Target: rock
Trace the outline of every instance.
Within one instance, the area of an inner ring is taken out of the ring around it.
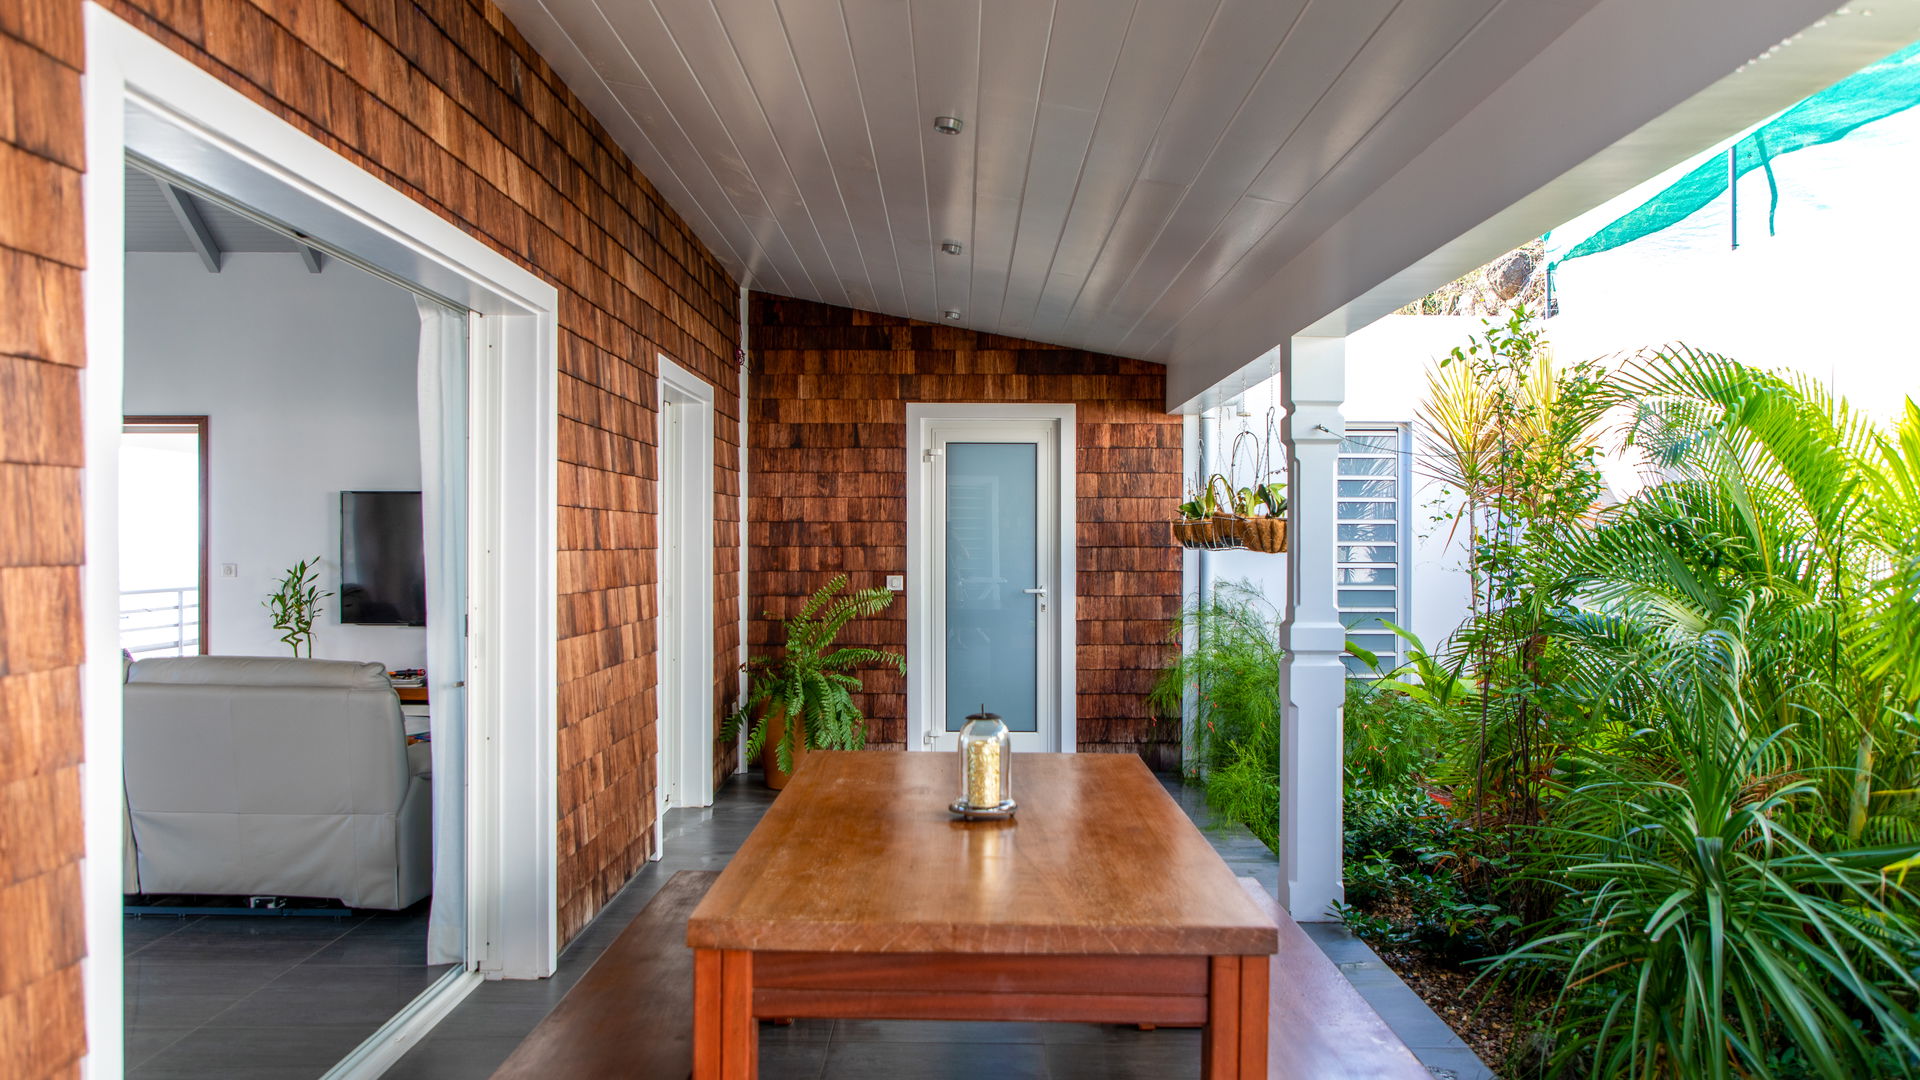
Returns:
[[[1533,275],[1534,261],[1525,250],[1515,253],[1489,269],[1487,273],[1488,284],[1502,301],[1510,301],[1524,289]]]

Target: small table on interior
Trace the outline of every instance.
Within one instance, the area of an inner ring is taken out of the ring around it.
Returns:
[[[812,752],[690,917],[687,938],[694,951],[694,1080],[741,1080],[757,1076],[757,1019],[830,1018],[1050,1021],[1203,1026],[1203,1074],[1210,1078],[1265,1078],[1270,955],[1278,950],[1278,930],[1138,757],[1128,755],[1020,754],[1013,760],[1014,820],[962,822],[947,814],[960,780],[951,754],[880,752]]]

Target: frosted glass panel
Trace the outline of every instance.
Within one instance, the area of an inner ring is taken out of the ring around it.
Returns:
[[[949,443],[946,447],[946,731],[957,731],[981,705],[1002,717],[1012,732],[1037,731],[1038,604],[1025,590],[1038,586],[1037,445],[1030,443]]]

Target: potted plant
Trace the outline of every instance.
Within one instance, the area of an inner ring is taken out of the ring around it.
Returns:
[[[1246,509],[1246,515],[1241,523],[1242,537],[1248,549],[1264,553],[1279,553],[1287,550],[1286,521],[1287,500],[1284,483],[1269,482],[1242,491],[1241,503]]]
[[[270,612],[274,628],[282,631],[281,640],[289,645],[295,658],[300,658],[303,642],[307,657],[311,659],[314,639],[313,626],[322,610],[320,601],[334,594],[318,589],[319,556],[309,560],[300,560],[286,572],[277,590],[262,602]]]
[[[1199,490],[1177,506],[1178,517],[1173,526],[1176,540],[1186,547],[1207,547],[1214,539],[1212,517],[1217,506],[1211,483],[1198,485]]]
[[[813,594],[796,615],[783,621],[784,645],[778,655],[753,657],[742,667],[753,675],[746,699],[724,724],[723,739],[734,740],[743,728],[747,731],[745,755],[762,755],[766,784],[776,790],[783,788],[804,754],[811,749],[863,749],[866,720],[851,696],[863,688],[860,679],[848,671],[864,665],[885,664],[905,672],[905,658],[895,652],[859,647],[834,648],[834,640],[851,620],[877,613],[892,604],[893,592],[880,588],[858,590],[836,597],[849,583],[841,574]]]

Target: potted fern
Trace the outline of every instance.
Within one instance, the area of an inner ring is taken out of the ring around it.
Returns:
[[[893,652],[859,647],[834,648],[834,640],[851,620],[876,614],[890,605],[894,594],[882,588],[863,589],[837,596],[849,583],[841,574],[813,594],[797,614],[783,622],[785,643],[779,655],[753,657],[742,667],[753,674],[748,695],[723,726],[723,739],[734,740],[743,728],[747,731],[746,756],[762,755],[766,785],[776,790],[783,788],[805,752],[815,749],[863,749],[866,720],[851,696],[863,688],[859,677],[847,672],[860,666],[883,663],[905,673],[905,657]]]

